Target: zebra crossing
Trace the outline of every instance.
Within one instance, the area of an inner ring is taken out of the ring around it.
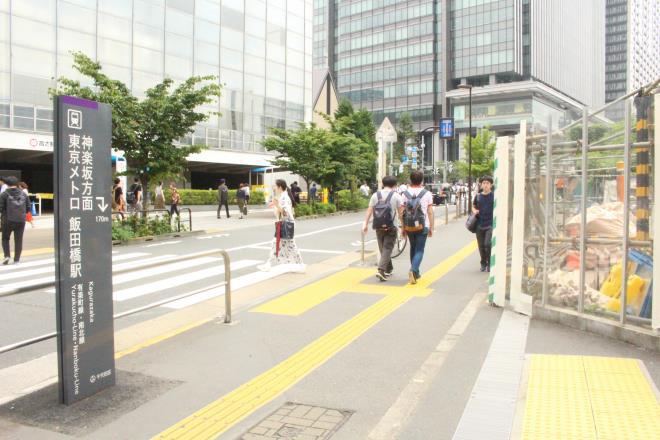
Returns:
[[[113,270],[116,271],[135,267],[134,271],[113,275],[113,296],[116,310],[164,299],[201,289],[206,285],[214,285],[224,280],[224,265],[221,257],[217,256],[192,257],[188,255],[179,255],[179,261],[151,267],[151,264],[171,259],[174,254],[154,255],[146,250],[142,252],[113,253]],[[0,295],[12,291],[17,288],[25,288],[55,281],[55,259],[51,257],[26,262],[16,265],[0,266]],[[230,263],[233,291],[276,277],[285,271],[275,269],[267,272],[261,272],[255,268],[264,260],[246,259],[239,259]],[[181,309],[224,294],[224,287],[210,290],[161,306],[163,311]],[[55,294],[54,288],[36,290],[25,295]],[[139,266],[150,266],[143,269]]]

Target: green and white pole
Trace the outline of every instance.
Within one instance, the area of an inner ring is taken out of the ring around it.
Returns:
[[[492,236],[488,302],[501,307],[505,306],[506,294],[507,259],[509,212],[509,200],[510,188],[509,175],[510,165],[509,153],[510,137],[499,137],[496,144],[495,155],[494,184],[495,182],[494,199],[493,226]]]

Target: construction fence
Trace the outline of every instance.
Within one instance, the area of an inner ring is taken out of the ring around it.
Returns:
[[[660,266],[654,266],[654,253],[660,251],[660,242],[653,242],[654,231],[660,230],[660,213],[655,211],[654,197],[660,193],[660,179],[654,179],[654,170],[660,169],[660,156],[654,154],[654,145],[660,144],[660,135],[654,124],[660,117],[660,80],[591,113],[586,107],[581,119],[562,127],[551,116],[543,124],[522,122],[518,136],[498,138],[496,150],[494,226],[489,299],[502,307],[508,299],[514,309],[531,315],[533,308],[551,309],[582,317],[607,321],[616,326],[635,326],[652,332],[660,329],[660,287],[652,281]],[[613,122],[604,117],[605,110],[614,105],[624,107],[624,121]]]

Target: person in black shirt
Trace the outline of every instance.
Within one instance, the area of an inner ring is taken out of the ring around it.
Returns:
[[[475,198],[473,202],[473,211],[478,217],[478,224],[476,233],[481,260],[481,272],[490,272],[492,229],[493,214],[494,196],[492,191],[493,187],[493,179],[490,177],[483,177],[480,181],[481,192]]]

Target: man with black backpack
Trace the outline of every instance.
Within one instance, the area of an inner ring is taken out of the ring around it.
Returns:
[[[17,187],[18,182],[15,177],[10,176],[6,178],[5,182],[8,188],[0,194],[0,208],[2,231],[2,246],[4,254],[3,265],[7,265],[11,258],[9,241],[12,233],[14,234],[14,264],[18,263],[22,252],[23,234],[26,222],[26,216],[30,209],[30,203],[29,198],[21,189]]]
[[[230,218],[229,210],[228,206],[229,190],[226,184],[226,180],[221,178],[220,183],[218,190],[218,201],[219,203],[217,211],[217,218],[220,219],[221,217],[221,211],[223,206],[225,207],[227,218]]]
[[[420,267],[423,258],[427,237],[432,237],[434,228],[433,203],[432,194],[423,187],[423,172],[416,170],[411,173],[410,181],[411,185],[403,194],[403,205],[400,211],[400,215],[403,220],[403,232],[407,235],[410,245],[410,252],[411,268],[409,272],[409,280],[411,284],[416,284],[418,279],[421,278]]]
[[[363,233],[367,234],[369,219],[373,214],[373,228],[376,232],[378,245],[380,250],[380,259],[376,276],[382,281],[386,281],[391,276],[393,269],[391,255],[397,238],[398,214],[402,200],[396,191],[396,178],[391,176],[387,176],[382,179],[383,189],[374,193],[371,197],[363,226]]]

